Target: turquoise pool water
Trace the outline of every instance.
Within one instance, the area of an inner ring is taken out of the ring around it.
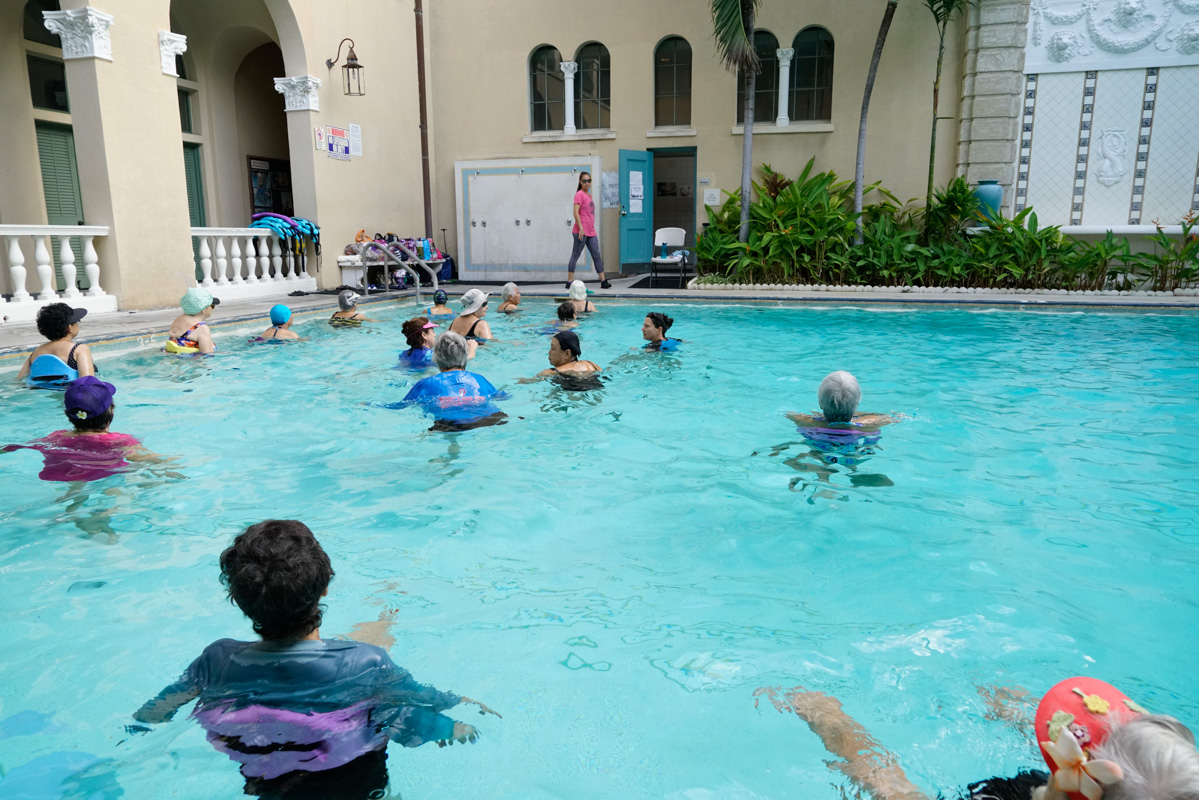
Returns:
[[[369,310],[384,322],[355,330],[331,330],[320,317],[297,323],[304,344],[248,347],[245,333],[220,332],[218,359],[177,359],[149,351],[96,359],[119,390],[115,430],[136,434],[182,477],[144,471],[109,477],[79,492],[37,479],[41,457],[27,450],[0,456],[0,567],[5,593],[0,625],[0,796],[27,785],[35,771],[71,777],[66,797],[239,797],[243,780],[185,715],[139,738],[124,733],[131,712],[175,677],[214,638],[253,636],[218,584],[217,555],[241,527],[268,517],[296,517],[314,528],[337,569],[321,634],[392,636],[391,656],[419,679],[484,700],[505,719],[450,712],[481,727],[483,739],[472,747],[391,749],[391,787],[405,797],[839,798],[849,785],[804,722],[754,702],[755,688],[802,686],[836,695],[930,796],[1040,762],[1029,735],[989,716],[978,687],[1023,686],[1036,695],[1074,673],[1106,678],[1146,706],[1199,726],[1199,685],[1190,637],[1199,624],[1199,454],[1188,437],[1199,425],[1199,316],[966,309],[830,308],[665,304],[685,347],[673,356],[636,353],[645,305],[609,303],[579,327],[585,356],[607,367],[603,391],[573,394],[546,383],[516,384],[546,366],[547,339],[530,328],[554,316],[550,302],[527,300],[519,318],[489,317],[500,342],[484,347],[472,367],[509,392],[507,425],[454,434],[432,432],[419,411],[378,408],[402,397],[415,376],[392,369],[411,304]],[[856,469],[818,461],[783,414],[812,410],[822,376],[846,368],[862,381],[862,410],[905,414]],[[3,384],[4,441],[24,442],[62,426],[57,396]]]

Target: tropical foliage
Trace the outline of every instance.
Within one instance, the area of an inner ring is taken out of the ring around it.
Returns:
[[[1149,251],[1133,254],[1127,239],[1110,234],[1097,242],[1083,242],[1062,234],[1058,226],[1042,226],[1031,207],[1010,218],[984,216],[967,182],[960,177],[936,192],[931,206],[914,210],[876,183],[863,189],[872,202],[864,206],[860,216],[853,211],[853,184],[829,172],[815,172],[813,159],[793,181],[765,166],[751,206],[748,241],[739,242],[741,192],[732,193],[721,207],[707,209],[708,224],[696,244],[701,281],[745,283],[1099,290],[1116,285],[1166,291],[1199,281],[1199,237],[1191,234],[1198,223],[1189,215],[1183,222],[1184,235],[1180,238],[1160,231],[1148,239]],[[863,234],[862,244],[854,245],[855,228],[860,218]]]

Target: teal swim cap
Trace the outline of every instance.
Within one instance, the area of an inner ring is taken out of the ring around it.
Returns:
[[[291,315],[291,311],[288,306],[281,304],[277,304],[270,309],[270,320],[273,326],[281,326],[287,323],[290,319]]]

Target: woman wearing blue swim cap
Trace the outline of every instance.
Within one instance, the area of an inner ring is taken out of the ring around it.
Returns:
[[[449,301],[446,291],[438,289],[434,294],[434,305],[429,308],[426,315],[431,318],[447,318],[456,316],[456,313],[445,304]]]
[[[290,330],[292,313],[288,306],[281,304],[277,304],[270,309],[270,315],[271,327],[267,328],[262,334],[251,341],[262,342],[294,340],[299,339],[299,335]]]

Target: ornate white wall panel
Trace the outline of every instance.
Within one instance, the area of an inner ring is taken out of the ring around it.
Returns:
[[[1157,220],[1175,225],[1193,204],[1196,185],[1196,170],[1199,159],[1199,99],[1195,96],[1199,90],[1199,66],[1162,69],[1158,81],[1153,121],[1151,150],[1146,169],[1142,222],[1147,223]]]
[[[1086,165],[1079,164],[1079,169],[1087,169],[1087,182],[1081,224],[1088,225],[1100,224],[1127,225],[1135,173],[1140,128],[1142,99],[1145,87],[1146,70],[1103,70],[1097,73],[1094,101],[1094,110],[1090,132],[1091,146]]]
[[[1031,0],[1027,33],[1025,72],[1038,74],[1090,70],[1199,65],[1199,0]]]
[[[1078,151],[1078,136],[1084,92],[1084,73],[1079,73],[1038,75],[1032,143],[1029,154],[1027,198],[1017,197],[1017,204],[1024,202],[1033,207],[1041,224],[1069,224],[1074,189]]]

